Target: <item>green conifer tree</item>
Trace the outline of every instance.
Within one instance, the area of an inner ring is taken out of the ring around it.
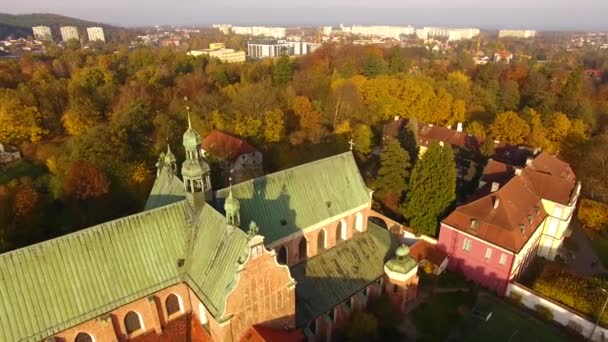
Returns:
[[[446,147],[442,147],[437,143],[433,143],[415,165],[410,180],[408,194],[403,206],[404,215],[409,221],[410,225],[417,234],[424,234],[436,236],[438,220],[442,218],[446,211],[456,198],[456,172],[453,149]]]
[[[274,68],[273,77],[275,84],[281,86],[285,86],[291,79],[293,75],[293,65],[290,59],[287,55],[282,55],[275,64]]]
[[[377,197],[382,199],[388,197],[393,198],[398,203],[406,190],[407,190],[411,166],[409,153],[402,148],[398,140],[389,137],[385,142],[381,155],[380,166],[376,183],[376,191]]]

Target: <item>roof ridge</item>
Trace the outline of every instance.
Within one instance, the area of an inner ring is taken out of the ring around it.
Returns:
[[[129,215],[107,221],[100,223],[72,232],[49,239],[2,253],[0,253],[0,257],[11,255],[21,252],[25,250],[32,249],[48,243],[55,242],[75,236],[90,232],[96,229],[104,228],[108,225],[114,223],[124,221],[144,215],[150,214],[157,211],[163,210],[167,210],[175,206],[182,204],[185,200],[180,201],[163,206],[139,212]]]
[[[256,180],[271,177],[273,177],[286,172],[314,165],[336,158],[343,156],[347,156],[347,155],[352,157],[354,162],[354,157],[351,151],[347,151],[342,153],[320,159],[305,163],[301,164],[285,169],[281,170],[268,174],[258,177],[233,185],[233,187],[237,187],[246,184],[255,182]],[[224,191],[229,188],[225,188],[217,189],[216,193]]]

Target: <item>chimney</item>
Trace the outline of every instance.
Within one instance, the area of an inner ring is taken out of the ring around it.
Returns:
[[[516,168],[518,167],[514,168],[514,174],[517,176],[521,175],[522,171],[522,169],[520,168]]]
[[[451,125],[447,125],[447,128],[450,129],[453,127]]]
[[[494,198],[493,196],[493,208],[495,209],[499,206],[500,200],[499,198],[495,196]]]
[[[394,117],[394,121],[397,121],[401,118],[397,115],[395,116]]]
[[[532,157],[528,157],[527,156],[525,165],[527,166],[531,165],[531,164],[533,160],[533,158]]]
[[[495,192],[499,189],[500,185],[498,182],[492,182],[491,188],[491,192]]]
[[[461,132],[463,131],[463,127],[461,122],[458,122],[457,125],[457,132]]]
[[[444,142],[443,141],[439,141],[439,143],[440,147],[444,147]]]

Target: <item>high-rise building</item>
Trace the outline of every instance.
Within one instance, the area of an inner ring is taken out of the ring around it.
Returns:
[[[34,39],[42,41],[52,40],[52,36],[51,32],[50,27],[46,26],[34,26],[36,27],[32,27],[33,35],[34,35]]]
[[[66,42],[69,40],[73,39],[78,40],[79,38],[78,28],[71,26],[66,26],[64,27],[60,27],[60,34],[61,32],[62,41]]]
[[[415,35],[420,39],[430,39],[428,38],[446,39],[450,41],[454,41],[471,39],[479,34],[480,30],[476,28],[460,28],[432,27],[424,27],[424,28],[415,30]]]
[[[270,37],[278,39],[285,38],[286,34],[286,27],[275,27],[253,26],[244,27],[238,26],[234,26],[230,28],[234,34],[248,35],[257,36]]]
[[[105,37],[104,32],[102,27],[90,27],[88,28],[87,29],[87,33],[89,41],[100,41],[105,42]]]
[[[248,56],[253,59],[278,57],[282,55],[286,55],[290,56],[295,55],[301,55],[311,53],[321,46],[320,44],[301,41],[271,40],[273,39],[259,39],[257,40],[250,40],[248,43]]]
[[[537,31],[533,30],[515,30],[507,29],[505,30],[499,30],[498,35],[499,38],[511,37],[512,38],[531,38],[535,37]]]

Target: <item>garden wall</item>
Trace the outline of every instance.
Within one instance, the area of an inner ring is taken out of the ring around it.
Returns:
[[[549,311],[551,317],[547,317],[563,326],[567,327],[578,332],[587,339],[591,333],[595,322],[587,317],[583,316],[579,313],[550,299],[544,297],[530,288],[518,283],[511,282],[507,287],[505,295],[506,296],[519,301],[521,305],[538,312],[542,315],[548,315]],[[608,329],[598,326],[594,333],[592,341],[608,341]]]

